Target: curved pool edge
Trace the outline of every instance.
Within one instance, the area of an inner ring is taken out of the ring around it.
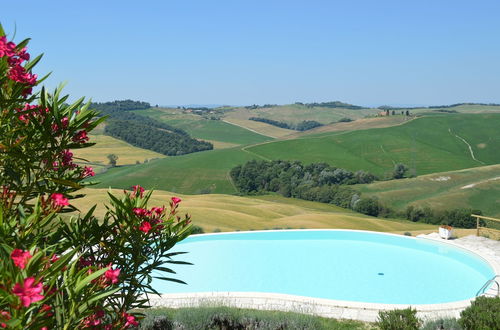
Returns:
[[[428,320],[447,317],[460,318],[460,312],[467,308],[476,297],[470,299],[446,303],[428,304],[395,304],[371,303],[326,299],[276,293],[258,292],[197,292],[193,293],[171,293],[148,297],[151,307],[159,307],[176,308],[210,306],[224,306],[249,309],[272,310],[302,313],[337,319],[349,319],[370,322],[376,322],[379,312],[385,310],[402,309],[410,307],[417,310],[417,315],[424,320]],[[488,264],[496,275],[500,275],[500,262],[476,249],[472,249],[452,241],[435,239],[428,237],[405,237],[409,239],[424,239],[444,244],[448,244],[473,254]],[[398,234],[373,231],[341,229],[293,229],[289,231],[346,231],[374,233],[393,236],[403,236]],[[284,230],[260,230],[258,231],[246,231],[200,234],[192,236],[206,236],[242,233],[271,232],[280,232]],[[494,288],[490,287],[490,291]]]

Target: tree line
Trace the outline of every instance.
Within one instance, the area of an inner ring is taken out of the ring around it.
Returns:
[[[187,132],[183,130],[147,117],[138,115],[129,111],[136,110],[143,110],[151,108],[150,104],[146,102],[142,102],[127,100],[101,103],[93,103],[91,106],[95,109],[100,111],[102,115],[110,116],[106,122],[105,133],[106,134],[125,141],[135,146],[157,152],[166,155],[172,156],[213,149],[213,145],[209,142],[197,140],[189,136]]]
[[[429,207],[423,208],[410,206],[403,212],[395,210],[384,205],[376,197],[365,197],[352,186],[356,184],[366,184],[377,180],[377,176],[362,170],[354,172],[342,168],[338,168],[325,163],[314,163],[306,165],[298,161],[288,161],[282,160],[266,161],[252,160],[244,164],[234,167],[230,172],[233,183],[241,194],[248,195],[262,194],[270,192],[275,192],[283,196],[331,204],[356,211],[370,216],[392,218],[404,218],[414,222],[421,222],[433,224],[445,224],[456,227],[471,228],[476,227],[476,221],[470,214],[481,214],[481,211],[464,208],[445,210],[433,210]],[[404,164],[396,164],[393,175],[394,180],[405,176],[407,168]]]
[[[249,120],[251,120],[265,123],[282,128],[300,131],[304,131],[319,127],[324,125],[316,121],[312,120],[303,121],[295,125],[289,124],[285,122],[278,121],[270,119],[258,117],[250,117]]]
[[[353,110],[366,109],[365,107],[355,105],[338,101],[332,101],[328,102],[319,102],[307,103],[297,102],[294,104],[298,105],[302,105],[310,108],[313,107],[317,107],[336,108],[340,108],[349,109]]]

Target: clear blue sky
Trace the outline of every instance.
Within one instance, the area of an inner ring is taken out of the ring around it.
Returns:
[[[301,1],[247,0],[114,1],[110,0],[64,1],[56,0],[2,1],[0,12],[0,21],[11,34],[17,25],[17,41],[31,36],[31,53],[46,53],[37,73],[54,72],[45,85],[52,87],[63,80],[69,82],[66,90],[73,97],[86,96],[98,101],[130,98],[162,105],[185,104],[244,104],[283,103],[337,100],[364,105],[425,105],[464,102],[500,102],[500,1],[468,0],[360,0],[328,1],[306,0]]]

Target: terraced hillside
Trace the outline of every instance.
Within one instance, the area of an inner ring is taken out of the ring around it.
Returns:
[[[369,230],[398,233],[411,232],[416,233],[434,231],[436,226],[406,221],[379,219],[363,215],[328,204],[292,199],[276,196],[241,197],[228,195],[217,195],[217,194],[189,196],[174,194],[182,198],[180,212],[190,212],[194,224],[200,226],[207,232],[211,232],[217,229],[223,231],[271,229],[276,228],[331,228]],[[105,210],[102,200],[107,200],[106,189],[86,189],[82,192],[88,195],[85,199],[75,200],[74,204],[82,210],[88,210],[92,205],[97,204],[96,214],[102,216]],[[150,205],[163,205],[168,203],[173,193],[162,191],[155,191]],[[113,194],[120,194],[121,190],[114,190]]]
[[[99,187],[110,187],[125,188],[138,183],[147,187],[190,194],[203,192],[222,193],[236,193],[235,189],[230,181],[228,173],[231,168],[252,159],[276,159],[299,160],[307,163],[314,162],[326,162],[335,166],[355,170],[361,169],[370,171],[383,177],[391,172],[395,163],[401,162],[407,164],[418,175],[468,168],[500,163],[500,129],[500,114],[488,114],[472,115],[461,114],[418,118],[399,126],[344,132],[335,132],[317,137],[304,137],[299,139],[274,141],[252,146],[223,149],[167,158],[136,166],[113,169],[96,178],[102,182]],[[476,160],[472,158],[471,149]]]
[[[493,165],[456,171],[425,175],[415,178],[372,183],[367,185],[359,185],[355,187],[368,196],[375,196],[386,205],[396,209],[403,210],[409,205],[428,206],[436,210],[442,209],[459,208],[470,206],[479,209],[487,216],[500,218],[500,165]]]

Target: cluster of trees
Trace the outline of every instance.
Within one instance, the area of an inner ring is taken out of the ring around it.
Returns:
[[[454,227],[469,228],[476,228],[477,223],[475,218],[470,216],[473,214],[481,215],[482,211],[466,208],[462,208],[447,210],[434,210],[429,207],[419,207],[411,205],[406,208],[405,215],[406,219],[415,222],[422,222],[432,224],[446,224]]]
[[[164,130],[151,125],[144,124],[140,122],[123,120],[111,119],[105,127],[105,133],[125,141],[135,146],[157,152],[166,155],[173,156],[213,149],[213,145],[211,143],[194,139],[186,135]]]
[[[265,104],[261,106],[256,104],[254,104],[252,105],[243,107],[246,109],[252,110],[256,109],[265,108],[269,108],[279,106],[276,104]]]
[[[475,105],[486,106],[500,106],[500,104],[494,103],[457,103],[449,105],[430,106],[424,107],[426,106],[410,107],[395,107],[387,105],[383,105],[378,107],[378,109],[385,110],[402,110],[407,111],[405,110],[424,109],[434,109],[447,108],[451,108],[461,106],[471,106]]]
[[[151,108],[151,104],[147,102],[135,101],[131,100],[117,100],[109,102],[98,103],[91,103],[91,108],[107,113],[107,114],[115,112],[119,112],[137,110],[143,110]]]
[[[150,103],[127,100],[102,103],[92,103],[93,108],[100,111],[102,115],[109,115],[104,132],[109,135],[125,141],[135,146],[171,156],[180,155],[194,152],[214,149],[211,143],[194,139],[185,131],[167,124],[159,122],[147,117],[138,115],[129,111],[134,110],[150,109]]]
[[[488,106],[500,106],[500,104],[496,103],[454,103],[456,104],[447,105],[435,106],[431,106],[427,107],[430,109],[437,108],[449,108],[461,106],[469,106],[473,105]]]
[[[376,178],[373,174],[363,171],[352,172],[348,170],[334,167],[325,163],[314,163],[305,165],[298,161],[286,161],[282,160],[270,161],[261,161],[253,160],[241,165],[237,166],[230,171],[231,178],[239,191],[244,194],[256,194],[268,192],[276,192],[286,197],[291,197],[334,204],[346,208],[351,208],[370,215],[378,215],[378,212],[373,212],[371,199],[365,201],[360,198],[360,194],[348,185],[373,182]]]
[[[282,192],[288,197],[293,196],[299,187],[318,187],[330,185],[350,185],[364,183],[370,183],[377,179],[373,174],[363,171],[353,172],[342,168],[338,168],[325,163],[313,163],[305,165],[299,161],[276,160],[272,161],[256,160],[251,160],[244,164],[236,166],[229,172],[232,178],[234,183],[239,190],[244,193],[258,193],[267,191]]]
[[[309,130],[318,127],[322,126],[324,125],[316,121],[312,120],[303,121],[295,125],[290,124],[283,122],[265,118],[255,117],[250,117],[249,120],[250,120],[267,123],[268,124],[282,128],[301,131]]]
[[[377,179],[373,174],[363,171],[352,172],[348,170],[334,167],[325,163],[314,163],[305,165],[298,161],[286,161],[282,160],[268,161],[261,161],[253,160],[235,167],[230,171],[231,179],[241,194],[251,195],[272,192],[276,192],[285,197],[290,197],[332,204],[368,215],[378,217],[406,218],[411,221],[435,224],[447,224],[455,227],[474,228],[476,224],[476,220],[470,214],[481,214],[480,210],[465,209],[433,210],[429,207],[423,208],[410,206],[403,212],[394,210],[383,205],[377,198],[361,196],[361,193],[353,188],[352,184],[363,184],[370,183]],[[408,168],[403,164],[396,164],[393,178],[403,178]]]
[[[302,105],[308,107],[316,107],[337,108],[341,108],[354,110],[365,109],[365,107],[354,105],[351,104],[338,101],[332,101],[328,102],[323,102],[319,103],[317,102],[311,103],[307,103],[297,102],[294,104],[298,105]]]

